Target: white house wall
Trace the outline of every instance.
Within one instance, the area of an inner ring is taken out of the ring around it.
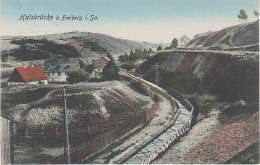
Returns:
[[[48,78],[48,82],[66,82],[68,77],[66,74],[67,73],[62,72],[62,74],[61,72],[59,76],[59,73],[45,73]]]
[[[28,83],[22,82],[8,82],[7,85],[17,85],[28,84],[32,85],[30,84],[48,84],[48,80],[39,80],[40,81],[27,82]],[[41,81],[42,83],[39,82]]]

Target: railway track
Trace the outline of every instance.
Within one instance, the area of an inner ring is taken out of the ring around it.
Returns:
[[[138,164],[149,163],[153,158],[158,153],[155,153],[162,149],[161,148],[162,144],[166,144],[170,141],[173,141],[175,137],[176,138],[182,134],[187,130],[190,125],[191,117],[193,109],[193,107],[187,99],[183,99],[182,97],[178,96],[175,100],[179,108],[179,112],[176,119],[175,120],[174,124],[168,127],[164,130],[158,135],[144,145],[139,148],[120,163],[125,164]]]

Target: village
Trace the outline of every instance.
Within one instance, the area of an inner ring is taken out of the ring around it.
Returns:
[[[77,70],[81,69],[80,60],[83,66],[87,65],[79,58],[69,58],[62,55],[57,55],[57,57],[52,59],[41,60],[39,64],[34,65],[34,64],[27,66],[25,65],[16,67],[11,74],[7,81],[6,85],[12,85],[41,84],[56,83],[54,84],[68,83],[69,73],[73,72]],[[89,64],[89,75],[90,73],[89,81],[95,81],[94,78],[99,82],[102,78],[102,74],[103,70],[109,63],[111,59],[105,54],[101,54],[99,58],[95,59],[92,59],[93,64]],[[140,65],[145,59],[137,59],[130,62],[124,62],[116,61],[117,65],[118,66],[132,65],[131,71],[135,69],[134,66]],[[7,63],[16,63],[16,58],[12,56],[8,56],[3,60]],[[147,52],[148,57],[152,57],[157,50],[149,48]],[[30,52],[38,48],[35,46],[33,47],[30,45],[29,44],[27,48]],[[39,61],[31,61],[28,63],[36,63]],[[10,74],[10,68],[9,71]]]

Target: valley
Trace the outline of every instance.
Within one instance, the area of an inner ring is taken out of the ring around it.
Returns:
[[[70,163],[95,164],[148,163],[159,164],[179,163],[183,164],[192,163],[226,163],[237,160],[236,156],[248,152],[252,154],[239,162],[252,163],[259,163],[259,148],[254,150],[255,146],[259,143],[259,37],[259,21],[255,21],[225,28],[218,31],[199,34],[190,40],[186,38],[180,47],[164,47],[160,44],[127,40],[117,38],[103,34],[77,31],[65,33],[36,36],[3,37],[1,41],[1,115],[14,123],[11,142],[13,146],[12,150],[15,164],[23,164],[34,163],[39,164],[67,163],[67,154],[69,153]],[[65,130],[65,115],[67,115],[68,135],[70,149],[66,153]],[[160,46],[162,50],[155,49]]]

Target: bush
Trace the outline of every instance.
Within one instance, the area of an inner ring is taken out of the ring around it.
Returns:
[[[95,97],[90,94],[86,94],[88,93],[84,94],[83,94],[70,97],[67,98],[68,102],[68,107],[73,108],[79,108],[79,107],[84,110],[87,109],[91,108],[90,107],[89,104],[93,103],[97,102],[96,101]]]
[[[68,76],[68,82],[71,83],[86,82],[88,82],[90,75],[90,74],[85,71],[86,70],[80,69],[69,73]]]
[[[142,108],[146,106],[149,102],[150,101],[144,101],[140,99],[136,99],[138,100],[134,100],[130,106],[126,105],[114,104],[108,100],[105,100],[105,106],[107,111],[112,115],[117,115],[125,113],[133,112],[137,112],[142,110]]]

